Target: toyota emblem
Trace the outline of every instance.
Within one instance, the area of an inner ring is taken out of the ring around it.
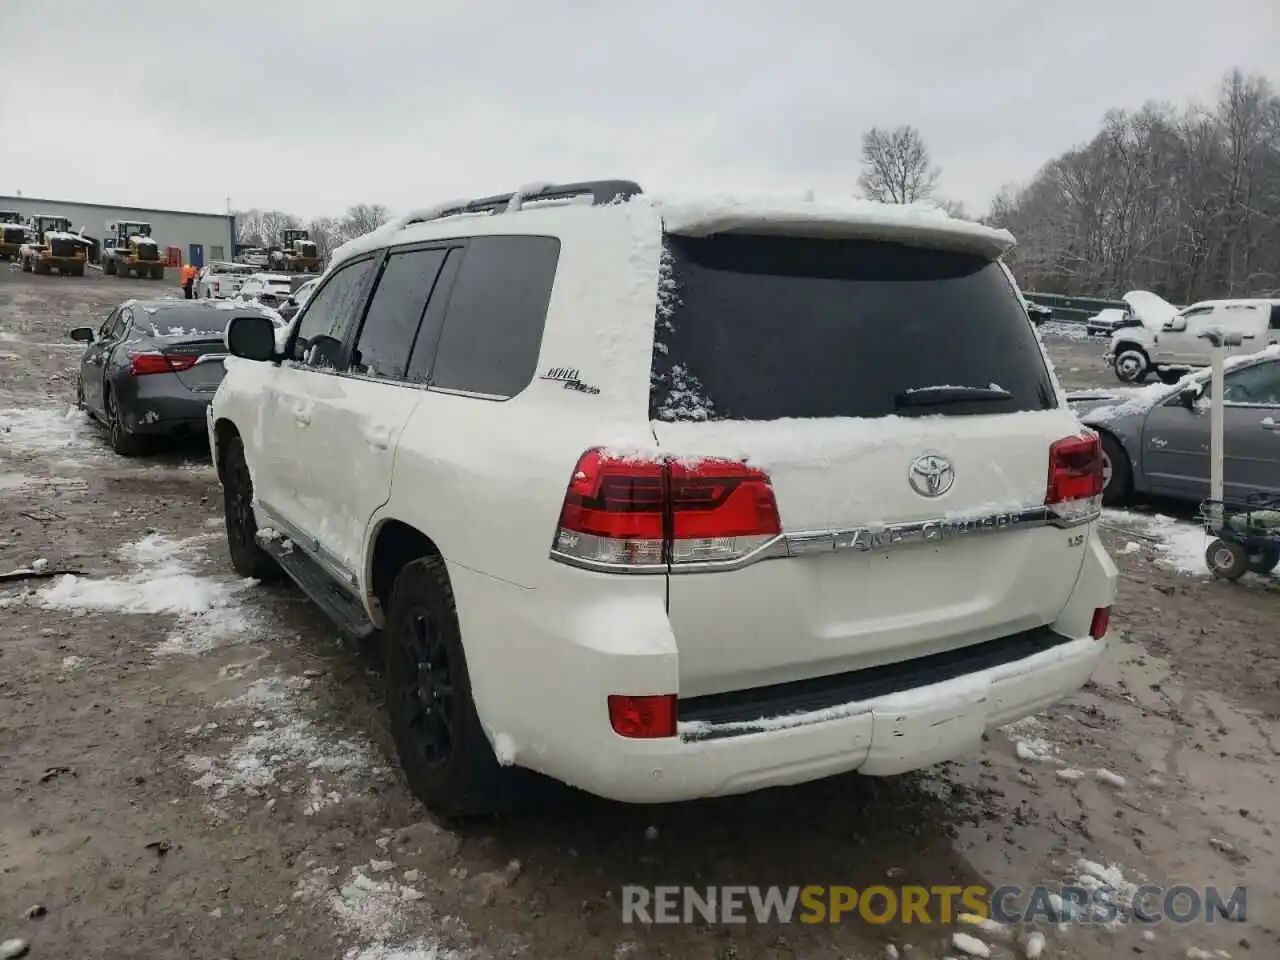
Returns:
[[[908,473],[909,482],[914,491],[923,497],[935,498],[947,493],[952,486],[955,478],[954,467],[949,459],[941,455],[929,453],[919,456],[912,460]]]

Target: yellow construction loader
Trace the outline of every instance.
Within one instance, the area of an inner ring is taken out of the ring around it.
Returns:
[[[90,242],[82,236],[71,232],[71,221],[65,217],[37,214],[29,219],[28,229],[33,239],[20,247],[19,254],[22,271],[47,275],[56,269],[61,275],[84,276]]]
[[[320,259],[316,242],[310,240],[308,231],[300,229],[284,229],[281,233],[281,242],[279,246],[271,248],[268,255],[270,268],[284,272],[303,272],[316,273],[320,272]]]
[[[21,216],[18,212],[0,210],[0,260],[7,261],[17,259],[21,248],[26,241],[26,229]]]
[[[148,222],[117,221],[106,223],[106,237],[102,257],[103,273],[127,278],[134,275],[141,279],[147,278],[164,280],[165,264],[161,258],[158,244],[151,236],[152,228]]]

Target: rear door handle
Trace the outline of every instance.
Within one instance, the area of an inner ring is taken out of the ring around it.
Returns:
[[[386,427],[380,426],[372,426],[364,429],[364,435],[366,440],[370,446],[376,449],[385,450],[389,447],[390,431]]]
[[[292,411],[294,415],[296,423],[300,426],[306,426],[310,424],[311,420],[311,413],[309,405],[298,402],[293,405]]]

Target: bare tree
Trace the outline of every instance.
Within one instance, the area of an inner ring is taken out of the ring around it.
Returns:
[[[324,260],[328,255],[342,243],[341,223],[338,218],[330,216],[324,216],[312,219],[307,226],[312,241],[316,243],[318,255]]]
[[[254,208],[247,211],[236,212],[237,242],[260,247],[268,247],[279,243],[280,234],[283,229],[300,228],[301,222],[297,217],[278,210],[263,210]]]
[[[341,235],[343,240],[349,240],[370,232],[388,221],[390,217],[389,212],[386,207],[376,204],[362,204],[351,206],[346,212],[341,221]]]
[[[1222,296],[1273,296],[1280,292],[1280,99],[1265,78],[1246,76],[1236,69],[1224,78],[1218,101],[1212,109],[1149,103],[1137,112],[1111,111],[1094,138],[1047,163],[1025,187],[1004,189],[994,203],[986,221],[1010,229],[1020,241],[1008,261],[1026,290],[1116,297],[1133,288],[1148,289],[1178,304]]]
[[[858,182],[868,199],[887,203],[905,204],[929,198],[936,184],[940,171],[932,165],[929,154],[919,130],[904,124],[890,131],[874,127],[863,135],[862,152],[862,170]]]

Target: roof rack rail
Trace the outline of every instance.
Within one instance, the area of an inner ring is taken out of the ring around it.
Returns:
[[[560,184],[544,183],[533,183],[509,193],[463,201],[457,201],[414,213],[405,219],[404,226],[465,214],[489,214],[517,212],[528,202],[565,199],[590,195],[593,206],[628,200],[643,192],[638,184],[625,180],[599,180]]]

